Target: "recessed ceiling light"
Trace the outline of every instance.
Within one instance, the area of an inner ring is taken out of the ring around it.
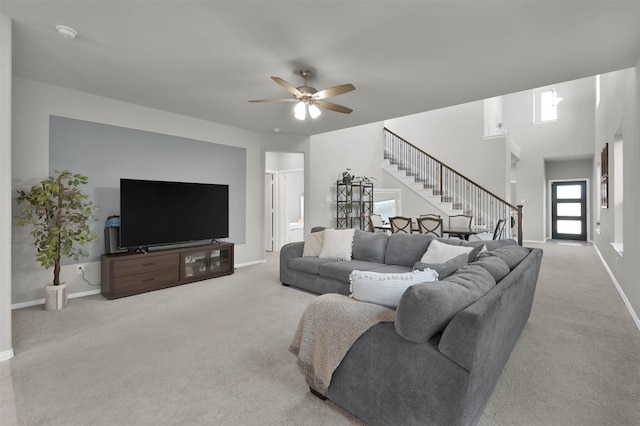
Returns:
[[[61,25],[56,25],[56,28],[59,34],[63,37],[67,39],[74,39],[78,34],[76,30],[67,26]]]

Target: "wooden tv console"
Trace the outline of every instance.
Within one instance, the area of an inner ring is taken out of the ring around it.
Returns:
[[[101,262],[101,292],[107,299],[113,299],[217,277],[234,273],[234,243],[215,243],[214,244],[155,251],[147,253],[126,253],[102,255]]]

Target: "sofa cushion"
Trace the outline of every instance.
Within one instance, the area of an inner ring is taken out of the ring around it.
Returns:
[[[386,233],[380,233],[366,232],[359,230],[355,230],[354,238],[352,259],[357,260],[362,260],[371,262],[375,262],[383,264],[385,260],[385,254],[389,237]]]
[[[322,264],[318,269],[318,275],[325,277],[330,278],[348,283],[350,273],[354,270],[359,270],[366,271],[371,270],[380,266],[380,264],[372,262],[354,260],[345,262],[333,260],[335,261]]]
[[[315,257],[319,256],[322,250],[324,238],[324,230],[319,232],[315,232],[308,235],[304,242],[303,254],[301,255],[304,257]]]
[[[323,246],[319,256],[321,258],[329,258],[349,261],[352,257],[352,251],[354,235],[354,229],[324,229],[324,237]]]
[[[436,271],[438,274],[439,281],[451,275],[456,272],[459,268],[467,264],[468,256],[465,252],[445,262],[441,263],[430,263],[416,262],[413,267],[414,270],[423,270],[428,268]]]
[[[337,261],[334,259],[325,259],[317,257],[298,257],[288,260],[288,268],[295,271],[318,275],[320,266],[327,263],[334,263]]]
[[[435,238],[433,235],[419,234],[402,234],[398,233],[390,236],[387,244],[387,248],[385,256],[385,263],[389,265],[401,265],[411,267],[422,257],[430,243]]]
[[[508,246],[517,245],[516,241],[512,239],[500,239],[498,240],[484,241],[484,243],[489,251],[491,251],[501,247]]]
[[[526,247],[516,246],[501,247],[494,250],[484,252],[478,256],[479,260],[486,257],[490,257],[494,256],[499,258],[503,260],[508,266],[511,271],[531,252]]]
[[[401,336],[415,343],[424,343],[437,333],[442,331],[454,316],[477,300],[495,285],[495,280],[482,266],[470,264],[462,267],[454,274],[441,281],[417,284],[410,287],[404,292],[398,305],[395,326],[396,332]]]
[[[469,254],[473,249],[473,247],[468,247],[460,245],[453,245],[444,243],[434,239],[429,245],[426,251],[419,261],[422,263],[436,263],[434,264],[444,263],[462,254],[466,254],[468,259]]]
[[[472,264],[481,266],[489,272],[497,283],[498,282],[507,275],[510,273],[510,269],[506,262],[500,258],[496,256],[482,256]]]
[[[350,273],[350,283],[351,297],[360,301],[382,305],[390,308],[395,309],[402,295],[407,288],[411,286],[419,283],[436,281],[438,276],[435,271],[427,269],[423,271],[415,271],[404,273],[380,273],[369,271],[363,271],[355,270]]]

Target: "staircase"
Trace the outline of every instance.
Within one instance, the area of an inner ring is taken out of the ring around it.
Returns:
[[[423,151],[389,130],[385,128],[384,157],[382,169],[395,177],[428,202],[440,210],[447,216],[462,214],[472,216],[472,229],[486,229],[492,233],[499,219],[505,219],[507,224],[501,238],[515,238],[522,246],[522,206],[514,206]]]

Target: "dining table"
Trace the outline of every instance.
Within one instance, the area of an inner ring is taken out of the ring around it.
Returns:
[[[487,230],[483,228],[476,228],[470,229],[472,228],[458,227],[448,227],[443,229],[443,234],[448,234],[450,237],[453,236],[459,237],[461,239],[468,240],[470,236],[476,234],[486,232]]]

